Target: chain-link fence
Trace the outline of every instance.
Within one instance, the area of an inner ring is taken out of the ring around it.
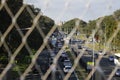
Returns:
[[[119,56],[118,55],[117,60],[114,54],[119,52],[119,40],[120,28],[119,17],[120,17],[118,13],[108,16],[101,17],[94,21],[93,21],[86,23],[81,20],[77,19],[74,19],[74,22],[69,22],[69,25],[63,25],[65,24],[60,25],[54,24],[53,20],[43,15],[42,11],[38,8],[34,8],[34,6],[26,4],[23,3],[23,0],[0,0],[0,80],[118,80],[120,79],[119,74],[120,74],[119,69],[119,59],[118,61]],[[69,3],[73,1],[69,0],[65,2],[65,7],[58,17],[55,19],[59,20],[65,13],[69,8]],[[84,17],[84,13],[85,14],[89,11],[91,2],[92,1],[88,0],[86,3],[86,9],[82,11],[80,17]],[[109,3],[106,8],[108,11],[112,9],[111,2],[113,1],[108,1]],[[45,10],[49,7],[48,4],[53,1],[52,0],[47,2]]]

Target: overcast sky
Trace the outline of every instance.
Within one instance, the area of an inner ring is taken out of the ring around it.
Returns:
[[[57,22],[61,21],[65,21],[75,18],[79,18],[85,21],[93,20],[94,19],[98,19],[96,18],[101,17],[105,15],[109,15],[113,13],[116,10],[120,9],[120,0],[25,0],[24,3],[31,4],[32,4],[36,7],[41,9],[44,15],[46,15],[51,18],[55,20]]]

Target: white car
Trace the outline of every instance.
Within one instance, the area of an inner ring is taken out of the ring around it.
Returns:
[[[98,51],[99,56],[100,55],[105,55],[103,56],[107,55],[107,52],[104,53],[101,49],[101,51]]]
[[[72,66],[65,66],[63,69],[64,72],[66,73],[70,71],[71,67]]]
[[[119,60],[115,58],[114,61],[114,62],[116,66],[120,66],[120,64]]]

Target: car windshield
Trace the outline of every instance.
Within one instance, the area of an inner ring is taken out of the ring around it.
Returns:
[[[117,69],[118,72],[120,72],[120,69]]]
[[[64,61],[64,65],[71,65],[70,61]]]
[[[62,56],[66,57],[65,56],[67,57],[67,54],[66,53],[62,53]]]
[[[110,56],[110,58],[115,58],[112,56]]]
[[[71,67],[66,67],[66,69],[71,69]]]

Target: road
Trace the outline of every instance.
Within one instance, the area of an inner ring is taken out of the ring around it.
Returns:
[[[101,71],[98,72],[100,72],[99,75],[97,75],[97,79],[94,80],[107,80],[107,79],[115,67],[115,66],[114,62],[109,61],[108,57],[107,56],[103,56],[99,64],[99,67]],[[72,50],[70,51],[73,51],[74,55],[77,56],[79,52],[80,54],[81,50],[80,48],[79,50],[76,44],[73,45],[70,45],[70,46]],[[84,60],[89,61],[90,60],[89,57],[93,55],[89,54],[87,51],[85,51],[82,57],[85,56],[87,57],[84,57]],[[120,77],[114,76],[113,76],[112,80],[120,80]],[[98,79],[98,76],[103,77],[102,76],[104,77],[104,79],[100,78],[102,79]],[[80,64],[81,66],[81,61]],[[91,50],[92,50],[92,49],[91,48]],[[92,59],[91,60],[92,62]]]
[[[37,62],[39,66],[40,64],[41,71],[43,72],[43,76],[45,74],[50,65],[50,60],[51,56],[50,58],[51,54],[50,51],[49,50],[46,50],[42,51],[42,52],[39,56]],[[47,79],[48,80],[53,80],[54,77],[54,80],[63,80],[66,74],[66,73],[63,72],[63,65],[61,64],[63,64],[59,59],[58,61],[58,65],[57,63],[56,71],[52,73],[51,72]],[[41,75],[36,76],[38,75],[32,75],[32,77],[30,75],[26,77],[26,80],[30,80],[30,78],[33,78],[36,80],[40,80],[40,77],[37,77]],[[77,80],[75,72],[73,72],[70,77],[69,80]],[[54,48],[51,52],[54,52],[55,49]],[[57,50],[56,53],[58,52]]]
[[[69,78],[68,80],[77,80],[77,78],[75,72],[73,72]],[[60,66],[62,70],[63,71],[64,66],[63,65],[63,61],[62,63],[59,59],[58,64],[60,64]],[[66,73],[62,72],[64,73],[65,76],[66,74]]]
[[[101,71],[99,71],[103,73],[98,73],[100,74],[96,76],[103,76],[106,80],[107,78],[113,70],[115,66],[115,64],[114,63],[109,61],[108,57],[104,56],[101,60],[99,64],[99,67]],[[44,50],[40,55],[38,58],[38,64],[39,64],[41,69],[43,73],[44,74],[45,74],[50,65],[50,58],[51,54],[49,50]],[[54,80],[52,79],[57,80],[63,80],[66,74],[66,73],[63,72],[63,67],[64,69],[63,62],[59,60],[58,61],[56,71],[52,73],[48,76],[47,80]],[[77,80],[76,74],[74,71],[69,78],[69,80]],[[88,51],[85,51],[85,54],[81,57],[85,56],[87,56],[83,58],[86,60],[89,59],[87,58],[91,56],[92,55],[86,52]],[[32,75],[32,79],[33,78],[36,80],[40,80],[40,75]],[[52,48],[52,52],[55,52],[55,56],[57,54],[59,50],[58,51],[57,47],[53,49]],[[78,47],[72,46],[69,47],[77,49],[74,51],[77,51],[77,53],[79,52],[80,54],[81,50],[79,49],[76,48]],[[114,80],[120,80],[120,77],[118,77],[114,76],[113,79]],[[105,80],[103,79],[99,79],[100,80]],[[95,80],[99,80],[97,79],[95,79]],[[78,54],[74,54],[77,55],[78,55]],[[30,77],[29,75],[28,78]],[[30,80],[29,78],[28,80]]]
[[[114,62],[110,62],[108,58],[102,58],[100,62],[100,66],[103,71],[103,72],[105,75],[105,77],[109,77],[109,76],[115,67],[115,66]],[[113,78],[115,80],[120,80],[120,77],[118,77],[114,75]]]

